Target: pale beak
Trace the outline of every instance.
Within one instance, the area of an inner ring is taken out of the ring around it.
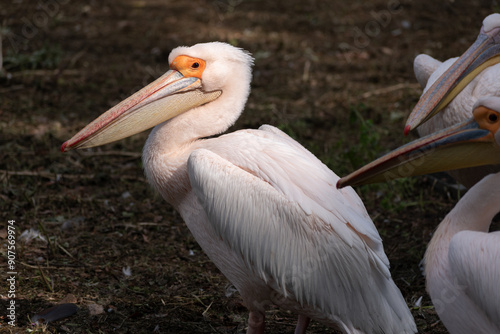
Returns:
[[[421,97],[411,113],[406,123],[404,132],[406,136],[409,132],[428,120],[445,107],[455,98],[470,81],[486,68],[500,62],[500,14],[493,14],[485,18],[480,32],[475,42],[469,48],[447,71],[443,73]]]
[[[73,149],[86,148],[102,145],[128,137],[153,127],[188,110],[215,100],[221,95],[221,91],[205,92],[201,89],[201,79],[194,77],[185,77],[179,72],[175,70],[170,70],[159,78],[106,112],[93,121],[62,145],[61,150],[63,152]]]
[[[472,118],[467,121],[461,123],[414,141],[403,146],[368,164],[347,176],[340,179],[337,184],[337,188],[380,182],[384,182],[398,178],[464,168],[500,163],[500,146],[497,142],[500,138],[500,131],[489,130],[480,125],[476,119]]]

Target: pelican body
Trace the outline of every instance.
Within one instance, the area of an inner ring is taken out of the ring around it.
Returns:
[[[170,71],[138,92],[100,116],[63,145],[62,150],[98,146],[133,134],[155,125],[143,149],[143,161],[147,179],[166,201],[178,210],[191,232],[206,254],[237,289],[250,313],[247,333],[263,333],[266,308],[273,304],[300,315],[295,333],[304,333],[311,318],[346,333],[415,333],[416,326],[401,293],[392,280],[380,237],[361,201],[352,188],[337,190],[335,185],[339,178],[305,148],[277,128],[265,124],[257,130],[242,130],[216,137],[234,123],[242,111],[250,91],[252,57],[247,52],[223,43],[215,42],[173,49],[169,57]]]
[[[438,226],[428,246],[424,259],[427,289],[437,312],[443,323],[451,334],[489,334],[500,333],[500,291],[498,287],[500,280],[500,232],[488,233],[492,219],[500,210],[500,173],[487,175],[472,187]],[[405,145],[372,162],[338,181],[338,187],[384,181],[396,178],[435,172],[449,169],[464,168],[500,163],[500,97],[487,97],[477,101],[474,107],[473,118]]]

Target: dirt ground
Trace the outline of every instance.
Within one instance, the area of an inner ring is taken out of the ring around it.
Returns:
[[[235,291],[201,250],[176,212],[148,187],[143,175],[140,154],[148,132],[96,149],[61,154],[60,145],[101,113],[168,70],[167,57],[173,47],[209,41],[224,41],[248,50],[256,57],[252,92],[244,114],[230,131],[268,124],[278,126],[302,143],[339,175],[345,175],[383,153],[416,137],[403,138],[403,123],[422,92],[413,75],[413,58],[423,52],[442,60],[461,54],[476,38],[483,18],[499,9],[493,1],[412,1],[408,0],[334,1],[195,0],[191,1],[130,0],[86,1],[51,0],[2,2],[0,9],[3,67],[0,77],[0,246],[2,272],[7,272],[8,224],[12,219],[18,238],[24,230],[36,229],[41,237],[27,242],[17,238],[15,262],[16,327],[9,326],[6,310],[9,302],[7,276],[1,278],[0,333],[245,333],[247,313]],[[420,333],[446,333],[429,299],[419,265],[433,230],[457,200],[454,192],[438,190],[428,176],[357,189],[382,236],[394,278],[413,313]],[[45,326],[32,326],[33,315],[64,300],[75,302],[80,310],[74,315]],[[267,312],[268,333],[293,333],[296,316],[273,308]],[[334,333],[329,329],[313,321],[307,333]],[[129,266],[130,276],[122,271]]]

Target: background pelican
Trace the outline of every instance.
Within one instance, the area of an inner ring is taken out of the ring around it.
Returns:
[[[425,136],[440,130],[469,119],[474,105],[480,97],[495,96],[500,96],[500,83],[498,79],[500,75],[500,55],[500,14],[491,14],[483,20],[483,24],[476,42],[459,58],[452,58],[442,62],[424,54],[417,56],[414,62],[415,75],[423,90],[422,96],[408,118],[405,130],[405,135],[412,129],[416,128],[420,136]],[[448,171],[456,180],[469,188],[486,175],[500,170],[500,166],[483,166],[470,169]]]
[[[258,130],[243,130],[215,138],[203,139],[225,131],[240,116],[249,93],[252,58],[248,53],[224,43],[208,43],[174,49],[169,56],[171,70],[149,85],[100,116],[63,145],[62,150],[97,146],[134,134],[155,125],[144,148],[143,160],[148,180],[180,213],[199,244],[221,271],[237,288],[250,312],[248,333],[261,333],[264,329],[264,309],[272,303],[299,314],[296,333],[304,333],[310,318],[315,318],[346,333],[414,333],[416,329],[413,319],[399,290],[392,280],[381,240],[360,199],[352,189],[336,190],[338,177],[308,151],[280,130],[270,126],[263,126]]]
[[[500,279],[500,232],[488,233],[492,219],[500,210],[500,173],[488,175],[471,188],[439,225],[430,242],[424,258],[427,289],[437,312],[446,327],[452,334],[467,333],[489,334],[500,333],[500,291],[497,286]],[[474,118],[458,125],[423,138],[402,147],[371,163],[339,181],[340,187],[352,184],[360,184],[449,169],[466,167],[500,162],[500,97],[489,97],[478,100],[474,108]]]

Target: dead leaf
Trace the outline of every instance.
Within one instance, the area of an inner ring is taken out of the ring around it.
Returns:
[[[93,303],[95,304],[89,304],[88,306],[89,314],[92,316],[102,314],[104,313],[104,309],[102,305],[97,304]]]

